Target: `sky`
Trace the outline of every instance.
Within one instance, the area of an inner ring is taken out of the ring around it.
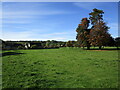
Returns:
[[[44,2],[42,1],[47,2],[119,2],[119,0],[0,0],[3,2]]]
[[[92,9],[95,8],[102,10],[105,12],[104,15],[104,20],[110,28],[109,31],[109,32],[113,37],[117,37],[118,35],[118,3],[116,2],[3,2],[2,5],[2,12],[2,16],[0,16],[0,19],[2,19],[2,37],[0,37],[1,39],[6,40],[43,40],[41,41],[48,40],[66,41],[71,40],[76,40],[76,29],[80,23],[81,19],[86,17],[89,18],[89,13],[92,12]]]

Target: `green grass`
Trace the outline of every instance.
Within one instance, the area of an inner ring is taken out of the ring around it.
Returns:
[[[3,57],[2,64],[3,62],[3,72],[2,70],[3,78],[3,88],[116,88],[118,85],[118,53],[116,50],[110,51],[97,51],[83,50],[79,48],[62,48],[58,49],[48,49],[28,50],[15,50],[5,51],[2,53],[7,53]],[[15,55],[9,55],[11,54],[7,52],[13,52],[11,53]]]

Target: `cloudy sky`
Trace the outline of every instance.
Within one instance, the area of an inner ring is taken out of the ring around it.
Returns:
[[[104,17],[104,19],[108,26],[110,27],[109,32],[113,37],[117,37],[118,35],[118,3],[116,2],[3,2],[2,5],[2,37],[0,37],[1,38],[4,40],[60,40],[58,41],[76,40],[76,29],[81,19],[85,17],[89,18],[89,14],[92,10],[94,8],[100,9],[104,11],[105,12]],[[0,18],[1,20],[1,15]]]

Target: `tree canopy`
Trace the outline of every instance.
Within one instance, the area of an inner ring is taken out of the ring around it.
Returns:
[[[90,17],[89,16],[89,21],[87,18],[83,18],[81,21],[81,24],[79,24],[76,30],[77,34],[76,38],[80,45],[83,46],[87,46],[87,48],[88,50],[90,46],[99,46],[100,50],[101,48],[101,46],[107,45],[107,42],[108,44],[111,38],[111,36],[108,32],[109,27],[108,27],[104,21],[103,16],[104,13],[103,10],[99,10],[95,8],[94,10],[93,8],[93,12],[89,13]],[[92,27],[89,29],[88,30],[89,24],[91,22]]]
[[[81,21],[81,24],[79,24],[77,29],[76,30],[77,34],[76,38],[80,46],[87,46],[89,50],[90,45],[88,40],[89,38],[88,39],[89,35],[88,37],[90,30],[88,28],[90,22],[87,18],[83,18]]]

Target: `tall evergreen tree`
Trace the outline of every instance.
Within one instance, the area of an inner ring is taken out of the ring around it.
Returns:
[[[103,10],[99,10],[95,8],[94,10],[93,8],[93,12],[89,13],[90,17],[89,19],[91,20],[91,23],[93,26],[97,24],[104,19],[102,18],[104,13]]]
[[[105,13],[101,10],[95,9],[93,9],[93,12],[89,13],[90,17],[89,19],[91,20],[91,24],[93,25],[90,31],[89,36],[89,42],[90,44],[95,46],[99,46],[99,49],[101,49],[101,46],[105,45],[107,45],[105,44],[109,42],[110,34],[108,32],[109,27],[107,26],[103,19],[103,14]]]
[[[83,46],[87,46],[87,49],[90,49],[90,44],[88,40],[90,38],[88,38],[90,30],[88,28],[90,22],[89,21],[87,18],[84,18],[81,20],[81,24],[79,24],[76,30],[77,34],[76,38],[78,43],[80,44],[78,45],[85,47]]]

